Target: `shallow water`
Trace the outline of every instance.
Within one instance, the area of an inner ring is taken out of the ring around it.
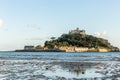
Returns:
[[[2,52],[4,53],[0,53],[0,80],[68,80],[85,79],[89,80],[91,79],[95,80],[104,79],[109,80],[114,79],[119,80],[120,78],[120,54],[119,52],[101,53],[95,53],[97,52],[91,53],[93,52],[87,53],[73,53],[55,52]]]
[[[120,52],[113,52],[105,53],[89,52],[73,53],[57,52],[2,52],[4,53],[0,53],[0,59],[4,59],[17,60],[15,59],[24,60],[22,59],[27,60],[34,60],[32,59],[37,60],[54,60],[69,61],[120,61]]]

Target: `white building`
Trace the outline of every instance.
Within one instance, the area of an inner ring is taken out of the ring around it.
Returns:
[[[36,48],[33,46],[24,46],[24,50],[34,50]]]

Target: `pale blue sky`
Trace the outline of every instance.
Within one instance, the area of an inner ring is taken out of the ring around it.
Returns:
[[[70,29],[74,29],[79,26],[79,29],[85,29],[88,34],[94,35],[95,32],[100,35],[101,32],[101,37],[108,39],[113,45],[119,47],[120,49],[120,34],[119,36],[120,30],[120,0],[0,0],[0,46],[0,50],[12,50],[25,47],[23,46],[26,45],[33,45],[42,44],[43,46],[44,41],[49,39],[52,36],[58,37],[59,36],[63,33],[68,33]]]

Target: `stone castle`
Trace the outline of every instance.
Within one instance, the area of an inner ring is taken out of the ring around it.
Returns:
[[[79,30],[79,28],[77,28],[74,30],[69,31],[69,34],[80,34],[85,35],[86,34],[85,30]]]

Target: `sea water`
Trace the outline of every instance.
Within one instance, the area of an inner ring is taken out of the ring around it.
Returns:
[[[68,53],[64,52],[2,52],[0,53],[0,57],[1,61],[3,59],[18,60],[18,59],[21,60],[39,60],[37,59],[44,60],[56,60],[71,61],[116,61],[120,60],[120,52],[107,52],[103,53],[93,52],[82,52],[78,53],[74,52],[76,53],[72,53],[66,52]]]

